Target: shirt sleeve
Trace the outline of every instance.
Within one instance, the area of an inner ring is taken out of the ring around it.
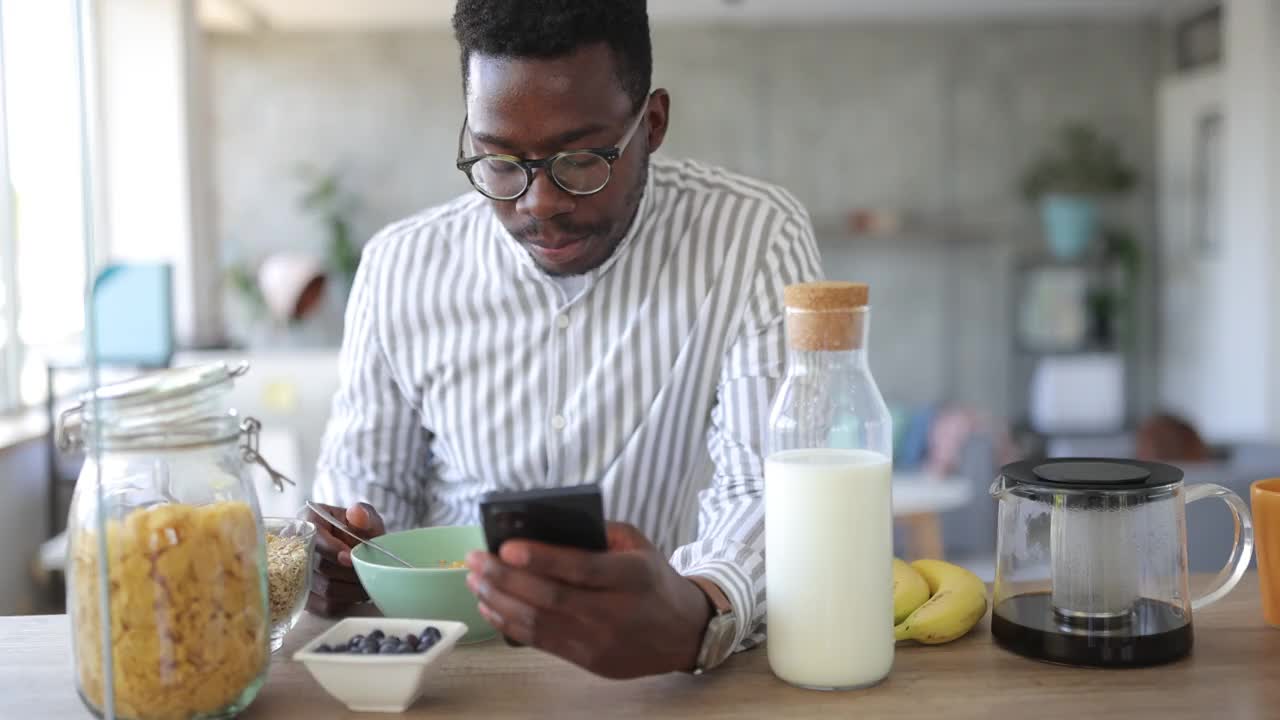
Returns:
[[[785,285],[821,279],[820,260],[809,219],[803,210],[784,221],[754,278],[752,294],[738,334],[724,360],[707,443],[715,468],[710,488],[701,491],[697,540],[676,550],[671,563],[681,574],[703,576],[715,582],[731,601],[738,621],[735,651],[750,649],[764,640],[766,610],[763,457],[771,402],[785,372],[786,356],[783,291]]]
[[[379,288],[389,287],[385,277],[391,258],[385,257],[376,238],[364,254],[348,301],[343,342],[339,358],[340,381],[321,446],[313,495],[318,501],[343,506],[366,501],[382,515],[388,530],[412,528],[422,523],[427,514],[427,472],[431,437],[422,424],[420,413],[395,377],[379,331]]]

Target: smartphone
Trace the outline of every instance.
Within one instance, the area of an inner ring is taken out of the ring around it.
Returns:
[[[519,538],[595,551],[604,551],[607,546],[601,490],[597,484],[580,486],[509,492],[491,492],[482,496],[479,503],[480,513],[489,551],[497,555],[502,544],[509,539]]]
[[[489,551],[495,555],[507,540],[518,538],[594,551],[603,551],[608,547],[604,521],[602,496],[598,485],[583,485],[571,487],[509,492],[493,492],[482,495],[479,506],[482,523]],[[509,646],[517,647],[521,644],[504,635],[504,639]]]

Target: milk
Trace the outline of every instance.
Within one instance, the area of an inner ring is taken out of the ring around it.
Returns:
[[[894,657],[892,571],[891,461],[879,453],[863,450],[803,449],[782,451],[767,457],[765,469],[766,525],[767,634],[768,659],[774,673],[790,684],[819,689],[848,689],[872,685],[888,675]]]

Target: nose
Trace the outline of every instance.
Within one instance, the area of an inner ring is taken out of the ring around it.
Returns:
[[[538,220],[546,220],[558,215],[573,212],[575,205],[574,198],[555,184],[544,167],[534,170],[532,181],[527,191],[517,202],[517,210]]]

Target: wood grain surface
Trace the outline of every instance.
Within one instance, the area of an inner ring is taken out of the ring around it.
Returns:
[[[444,662],[424,696],[402,717],[417,718],[648,718],[671,717],[727,718],[888,718],[899,720],[978,718],[985,720],[1099,720],[1103,718],[1280,719],[1280,632],[1262,621],[1257,577],[1251,572],[1231,595],[1195,616],[1195,648],[1191,657],[1172,665],[1138,670],[1094,670],[1054,666],[1017,657],[993,646],[986,619],[966,638],[940,647],[899,646],[891,676],[876,688],[848,693],[824,693],[790,688],[771,675],[763,649],[736,655],[717,671],[703,677],[672,675],[625,682],[606,681],[532,649],[510,649],[500,641],[460,648]],[[75,693],[66,616],[0,617],[0,718],[58,720],[90,717]],[[351,713],[318,686],[302,665],[289,659],[293,650],[328,626],[328,621],[306,615],[275,658],[267,685],[243,718],[279,720],[392,717]],[[1209,578],[1197,578],[1193,587],[1202,587]]]

